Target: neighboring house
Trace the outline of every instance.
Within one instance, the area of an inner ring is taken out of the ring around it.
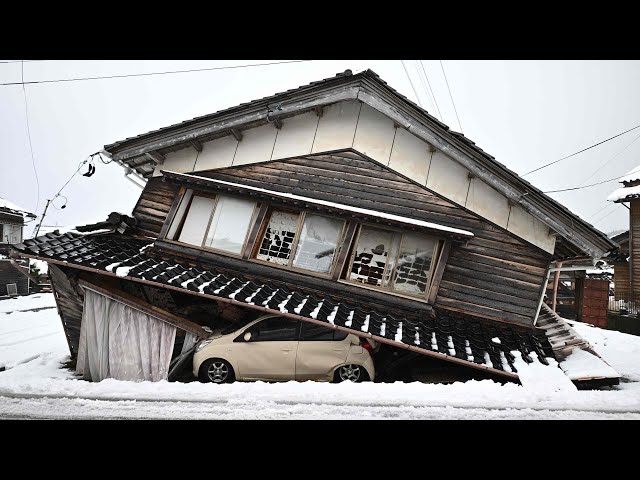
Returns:
[[[26,219],[35,219],[36,215],[0,197],[0,298],[15,295],[23,295],[28,294],[30,283],[33,279],[28,274],[28,262],[8,258],[10,249],[9,246],[13,244],[17,244],[23,241],[23,230]]]
[[[554,356],[561,364],[581,344],[554,315],[546,314],[539,329],[537,325],[551,268],[562,262],[566,265],[590,264],[615,252],[619,245],[501,164],[460,133],[454,132],[368,70],[353,76],[349,70],[334,77],[105,146],[106,154],[147,181],[131,216],[111,213],[107,221],[77,228],[81,233],[51,233],[15,246],[14,255],[49,261],[51,280],[72,355],[87,378],[167,379],[170,360],[213,328],[240,323],[261,313],[274,313],[305,322],[321,324],[378,341],[385,352],[414,361],[425,358],[503,379],[518,380],[517,356],[529,363],[547,364]],[[589,374],[588,368],[570,379],[617,382],[617,375]],[[139,338],[147,338],[157,347],[139,352]],[[381,356],[376,371],[386,372]]]

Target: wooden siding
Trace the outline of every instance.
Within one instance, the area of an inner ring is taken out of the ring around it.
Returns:
[[[12,265],[10,260],[0,260],[0,297],[8,295],[7,289],[6,285],[16,283],[17,291],[19,295],[24,295],[28,294],[28,280],[26,276],[20,273],[14,265]]]
[[[476,236],[464,245],[453,245],[436,300],[436,306],[502,321],[531,325],[536,311],[539,292],[551,256],[542,250],[527,244],[508,232],[490,224],[485,220],[395,173],[388,168],[351,152],[329,155],[312,155],[307,157],[229,168],[203,173],[199,175],[285,192],[297,193],[316,198],[405,216],[472,231]]]
[[[163,181],[162,177],[154,177],[149,179],[132,213],[133,217],[138,221],[137,225],[143,234],[157,239],[163,224],[166,218],[178,189],[175,187]]]
[[[640,200],[637,199],[630,201],[630,223],[629,252],[630,256],[629,259],[631,283],[631,289],[634,294],[638,295],[640,292]]]
[[[81,291],[77,285],[75,279],[79,273],[76,270],[60,267],[49,262],[49,274],[54,295],[59,315],[61,319],[71,354],[74,359],[77,355],[80,336],[84,298],[80,293]]]
[[[616,262],[614,265],[614,286],[615,300],[624,300],[628,302],[630,290],[629,263],[625,262]]]

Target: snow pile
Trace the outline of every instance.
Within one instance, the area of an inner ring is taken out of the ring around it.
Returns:
[[[0,198],[0,208],[2,208],[18,212],[25,214],[33,215],[33,213],[28,210],[13,203],[1,197]]]
[[[622,200],[630,196],[640,196],[640,185],[630,187],[626,187],[618,188],[607,197],[607,201],[614,202]]]
[[[587,378],[596,378],[601,377],[605,378],[618,377],[618,373],[600,358],[585,350],[575,348],[568,357],[561,362],[560,366],[568,379],[577,380]]]
[[[554,359],[547,357],[548,367],[539,362],[536,355],[531,355],[533,363],[526,363],[522,357],[520,351],[511,351],[515,358],[514,365],[518,372],[519,379],[521,383],[526,389],[540,393],[566,392],[577,391],[577,388],[558,366],[558,364]]]
[[[624,176],[619,179],[619,182],[632,182],[638,180],[640,180],[640,165],[639,165],[633,169]]]

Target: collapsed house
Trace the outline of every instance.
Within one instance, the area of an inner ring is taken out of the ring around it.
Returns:
[[[271,313],[376,340],[388,355],[375,357],[380,378],[393,378],[393,367],[431,359],[439,370],[449,364],[463,371],[517,382],[519,365],[563,365],[577,350],[606,365],[544,302],[550,275],[563,267],[594,262],[615,252],[619,245],[490,156],[462,134],[454,132],[368,70],[354,75],[349,70],[327,79],[104,146],[104,153],[147,183],[130,216],[113,213],[104,221],[66,233],[51,233],[14,245],[13,256],[49,261],[51,281],[70,351],[79,372],[92,379],[157,380],[171,378],[170,366],[199,339],[220,326],[240,325],[262,313]],[[616,384],[619,376],[610,367],[569,375],[572,380]]]

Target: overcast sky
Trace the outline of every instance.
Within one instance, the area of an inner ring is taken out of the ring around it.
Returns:
[[[350,68],[355,74],[370,67],[395,89],[415,101],[416,96],[401,61],[340,61],[309,62],[179,74],[52,83],[26,84],[26,90],[33,154],[40,184],[39,203],[28,138],[22,85],[0,85],[0,196],[26,208],[41,214],[47,199],[52,197],[77,169],[80,162],[106,144],[329,77]],[[462,132],[501,163],[520,174],[580,150],[640,124],[640,61],[444,61],[444,67],[462,127],[458,124],[439,60],[424,60],[423,64],[438,108],[428,96],[420,64],[415,61],[404,61],[422,106],[454,130]],[[114,163],[106,165],[97,162],[95,175],[89,178],[77,175],[62,192],[67,197],[67,209],[59,209],[65,200],[58,197],[46,215],[45,225],[79,225],[104,220],[110,211],[130,212],[141,191],[124,178],[124,170]],[[524,178],[545,191],[572,187],[620,177],[640,163],[640,133],[638,129]],[[182,61],[30,61],[24,63],[24,81],[117,75],[263,63],[268,60]],[[605,233],[628,228],[628,209],[606,201],[607,195],[619,185],[614,181],[599,186],[550,195]],[[0,84],[21,81],[21,62],[0,63]],[[25,231],[29,237],[35,222]]]

